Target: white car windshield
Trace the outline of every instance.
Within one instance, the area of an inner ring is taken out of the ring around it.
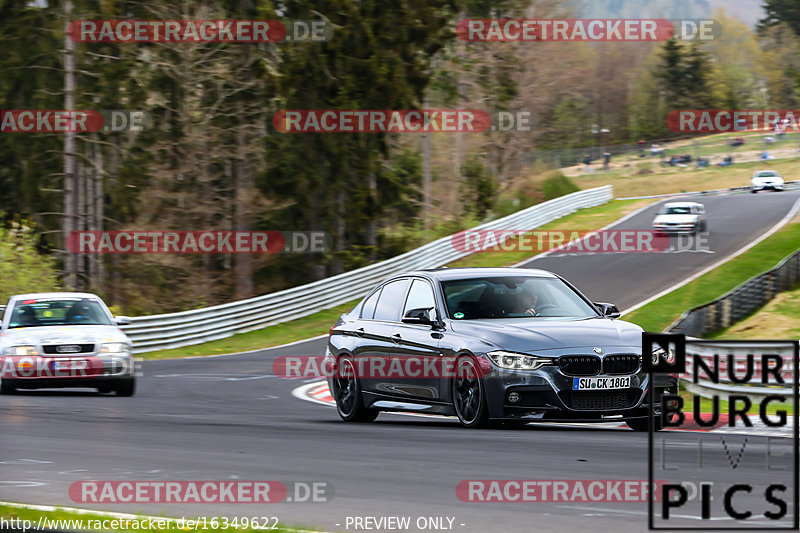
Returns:
[[[489,277],[455,280],[441,282],[449,315],[453,319],[500,319],[542,317],[579,318],[598,317],[597,312],[577,294],[559,279],[528,277]]]
[[[86,298],[47,298],[24,300],[16,302],[13,307],[9,329],[14,328],[45,326],[86,325],[112,325],[111,319],[96,299]]]
[[[683,215],[684,214],[692,214],[691,207],[685,206],[669,206],[665,207],[661,214],[672,215],[679,214]]]
[[[756,177],[764,178],[765,177],[779,177],[779,173],[772,171],[764,171],[762,172],[757,172],[755,176]]]

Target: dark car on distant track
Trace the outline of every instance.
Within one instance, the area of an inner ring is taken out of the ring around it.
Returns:
[[[676,376],[655,373],[653,384],[642,368],[642,328],[618,319],[620,313],[613,304],[593,303],[566,280],[548,271],[510,268],[447,268],[396,275],[380,284],[350,312],[342,315],[330,333],[325,362],[337,370],[328,374],[328,383],[340,416],[347,421],[373,421],[380,411],[408,411],[456,416],[465,427],[480,427],[496,421],[511,424],[539,421],[604,422],[625,421],[633,430],[648,430],[648,388],[653,386],[658,410],[662,394],[678,392]],[[669,359],[672,355],[659,350],[645,357]]]

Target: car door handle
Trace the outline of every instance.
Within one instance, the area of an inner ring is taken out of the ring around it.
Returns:
[[[401,335],[399,334],[393,334],[391,337],[394,342],[400,342],[402,339]]]

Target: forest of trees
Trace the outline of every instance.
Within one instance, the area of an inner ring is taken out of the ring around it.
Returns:
[[[25,243],[41,255],[43,289],[57,286],[95,291],[129,314],[177,311],[244,298],[328,276],[403,252],[441,229],[456,230],[496,213],[502,194],[531,175],[525,164],[535,152],[597,145],[597,128],[610,130],[601,140],[606,144],[670,137],[664,117],[675,108],[796,108],[800,102],[800,13],[791,0],[766,0],[764,19],[755,31],[719,10],[712,15],[725,28],[719,39],[707,42],[621,43],[472,43],[456,39],[455,24],[461,18],[515,17],[552,18],[576,16],[574,11],[553,0],[421,0],[404,4],[380,0],[186,0],[178,3],[113,0],[0,0],[0,109],[57,109],[142,110],[152,116],[152,127],[136,132],[79,134],[72,144],[61,134],[0,134],[0,209],[6,229],[26,227]],[[329,254],[228,255],[78,255],[65,252],[65,232],[76,230],[131,230],[323,230],[333,235],[334,248]],[[274,130],[271,117],[281,109],[479,109],[489,111],[529,110],[536,118],[533,131],[444,134],[283,134]],[[330,40],[248,44],[76,43],[64,35],[68,21],[90,19],[241,19],[324,20],[335,29]],[[74,71],[74,90],[68,83],[67,69]]]

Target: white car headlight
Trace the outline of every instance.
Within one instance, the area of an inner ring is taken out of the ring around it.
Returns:
[[[659,347],[652,351],[652,363],[655,365],[659,363],[659,359],[663,359],[667,363],[671,365],[675,362],[675,354],[672,350],[666,351],[663,348]]]
[[[554,360],[549,358],[545,358],[505,351],[494,351],[486,354],[492,361],[501,368],[520,370],[535,370],[549,364],[553,364]]]
[[[116,342],[114,343],[107,343],[101,344],[98,350],[98,354],[111,353],[126,353],[130,350],[126,343]]]
[[[38,351],[35,346],[29,345],[21,345],[15,346],[6,347],[3,354],[7,356],[36,356],[40,355]]]

